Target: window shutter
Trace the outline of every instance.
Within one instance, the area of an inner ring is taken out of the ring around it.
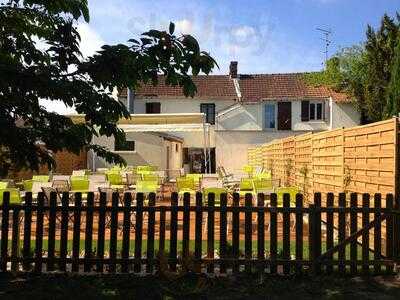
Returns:
[[[302,101],[301,104],[301,121],[309,121],[309,106],[310,102],[308,101]]]

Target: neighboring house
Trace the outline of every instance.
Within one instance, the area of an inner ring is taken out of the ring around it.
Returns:
[[[181,88],[166,86],[161,75],[158,86],[144,85],[134,93],[126,89],[119,94],[119,99],[125,103],[132,114],[184,113],[205,113],[207,122],[211,125],[211,146],[212,172],[219,165],[223,165],[227,170],[238,171],[246,163],[248,147],[268,142],[274,139],[300,134],[310,131],[316,132],[341,127],[351,127],[359,124],[360,116],[350,99],[343,94],[334,92],[324,87],[313,87],[305,83],[303,73],[287,74],[265,74],[243,75],[237,73],[237,62],[231,62],[229,75],[220,75],[198,76],[193,78],[198,91],[194,98],[186,98],[183,94]],[[183,143],[183,162],[190,171],[199,171],[198,162],[202,162],[203,137],[201,132],[174,132],[173,135],[181,139]],[[129,133],[127,139],[136,142],[136,153],[145,152],[149,155],[149,147],[140,149],[139,141],[150,134]]]

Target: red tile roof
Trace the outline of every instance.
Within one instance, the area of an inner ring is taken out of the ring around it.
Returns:
[[[266,74],[244,75],[240,75],[240,87],[243,101],[248,102],[255,102],[263,100],[278,100],[325,99],[332,97],[335,102],[345,102],[349,101],[349,97],[345,94],[335,92],[324,86],[317,87],[307,84],[304,79],[304,73],[288,73],[286,74]]]
[[[335,102],[349,102],[350,98],[346,94],[335,92],[326,87],[315,87],[308,84],[304,81],[304,73],[288,73],[286,74],[266,74],[240,75],[239,84],[243,102],[256,102],[266,100],[290,100],[313,99],[325,99],[332,97]],[[213,99],[215,100],[222,99],[238,100],[233,81],[228,75],[200,75],[192,78],[198,90],[194,98],[203,99]],[[135,91],[136,97],[143,98],[184,98],[181,86],[173,87],[166,85],[161,75],[157,87],[150,84],[143,85]],[[119,95],[126,98],[126,88]]]
[[[209,99],[211,98],[216,100],[221,99],[237,100],[238,99],[233,82],[228,75],[201,75],[193,77],[193,80],[197,88],[197,92],[194,98]],[[143,98],[154,98],[158,97],[163,98],[178,98],[185,97],[182,91],[182,88],[178,86],[174,87],[166,85],[163,77],[161,75],[157,86],[150,84],[143,85],[135,91],[136,97]],[[126,96],[126,89],[121,92],[120,96]]]

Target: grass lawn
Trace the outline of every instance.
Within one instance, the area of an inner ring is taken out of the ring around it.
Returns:
[[[308,258],[309,252],[308,244],[306,241],[303,245],[303,256],[306,260]],[[202,251],[203,255],[207,254],[207,241],[202,240]],[[131,239],[130,244],[130,255],[134,254],[135,245],[135,241]],[[244,253],[245,244],[244,240],[240,240],[239,247],[240,253]],[[267,239],[265,242],[265,253],[269,255],[270,249],[270,243]],[[118,239],[117,244],[117,254],[121,253],[122,247],[122,241]],[[189,240],[189,248],[191,252],[194,252],[195,244],[194,240]],[[146,253],[147,245],[147,240],[142,240],[142,253]],[[252,241],[252,249],[255,256],[256,256],[257,246],[257,241]],[[293,242],[290,245],[290,254],[294,256],[296,248]],[[105,240],[104,250],[107,252],[109,251],[110,244],[109,240]],[[84,252],[85,246],[85,242],[82,238],[80,241],[80,251]],[[220,245],[217,239],[214,243],[214,249],[218,254]],[[178,240],[177,245],[178,255],[182,250],[182,241]],[[47,251],[48,247],[48,240],[44,238],[43,243],[43,250]],[[169,240],[165,240],[165,251],[169,253],[170,242]],[[72,240],[69,239],[67,245],[68,252],[72,252]],[[57,252],[60,248],[60,240],[55,240],[55,248]],[[350,248],[348,245],[346,248],[346,259],[350,259]],[[154,245],[156,253],[159,248],[159,241],[155,239]],[[282,250],[282,242],[278,240],[278,255]],[[93,251],[96,251],[97,247],[97,242],[98,241],[94,240],[92,246]],[[362,248],[358,245],[358,257],[360,258],[362,254]],[[31,243],[31,248],[33,252],[35,248],[35,242],[34,239]],[[322,252],[326,251],[326,244],[322,241]],[[9,240],[8,247],[11,251],[11,240]],[[370,252],[370,259],[373,259],[373,254],[374,253]],[[22,248],[22,240],[20,243],[21,250]],[[334,256],[334,258],[337,258],[337,252]],[[230,244],[227,246],[230,247]],[[1,240],[0,243],[1,246]]]
[[[22,275],[0,274],[0,299],[7,299],[189,299],[193,300],[198,299],[314,299],[400,299],[400,278],[388,277],[353,278],[341,276],[301,277],[260,276],[243,274],[238,276],[213,278],[202,275],[189,274],[139,277],[132,275],[78,275],[50,274],[38,276],[32,275]]]

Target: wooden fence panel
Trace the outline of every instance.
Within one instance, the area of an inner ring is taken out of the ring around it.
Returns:
[[[395,235],[399,225],[395,220],[399,213],[393,195],[386,195],[387,208],[381,208],[381,195],[364,194],[362,205],[356,204],[357,194],[352,194],[349,206],[344,193],[339,194],[338,206],[334,205],[334,194],[328,193],[327,199],[320,193],[315,193],[310,206],[304,205],[301,193],[296,196],[296,206],[291,205],[288,193],[284,195],[283,202],[278,207],[276,194],[270,194],[270,206],[264,205],[265,195],[258,195],[256,200],[252,194],[247,194],[244,199],[236,193],[216,199],[214,194],[209,194],[206,202],[200,192],[196,196],[196,204],[187,193],[182,201],[176,193],[172,194],[171,205],[156,206],[156,194],[151,194],[144,200],[144,195],[139,193],[131,204],[131,195],[114,193],[112,203],[106,204],[106,194],[101,194],[100,199],[89,192],[87,204],[79,193],[73,195],[63,194],[63,205],[57,204],[52,196],[51,205],[44,203],[44,195],[40,192],[38,200],[31,203],[31,194],[27,194],[27,204],[10,204],[8,192],[0,206],[1,228],[0,271],[43,271],[86,272],[92,271],[113,273],[120,272],[152,273],[165,271],[178,272],[194,267],[196,272],[204,272],[216,274],[247,271],[261,273],[282,274],[313,272],[317,273],[350,272],[354,275],[360,272],[366,274],[373,270],[377,274],[394,271],[394,265],[399,263],[399,249]],[[168,255],[155,255],[157,242],[156,225],[160,221],[169,226],[167,239],[163,243],[169,244]],[[20,237],[15,219],[19,216],[29,217],[19,222],[27,229],[27,221],[31,222],[33,236],[24,233],[24,248],[22,254],[15,250]],[[53,245],[60,245],[60,251],[48,250],[49,241]],[[97,246],[93,247],[93,231],[97,231]],[[322,215],[327,215],[327,226],[323,229]],[[380,230],[381,222],[387,223],[387,232]],[[337,239],[334,237],[333,226],[339,227]],[[194,241],[194,257],[189,251]],[[57,234],[45,234],[57,228]],[[361,226],[356,222],[359,217],[363,220]],[[379,246],[376,252],[372,250],[374,244]],[[381,245],[384,236],[386,241],[385,247]],[[202,238],[203,229],[208,232]],[[189,230],[194,227],[195,235]],[[303,235],[308,229],[308,235]],[[134,238],[130,244],[130,237]]]

